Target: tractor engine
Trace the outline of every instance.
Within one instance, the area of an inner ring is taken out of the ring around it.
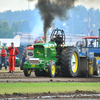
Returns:
[[[49,58],[56,57],[56,48],[55,50],[56,45],[52,44],[44,45],[46,44],[38,44],[34,45],[34,57],[37,58],[41,58],[39,59],[49,57],[47,58],[51,57]]]

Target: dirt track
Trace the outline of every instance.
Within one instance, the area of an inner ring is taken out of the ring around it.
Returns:
[[[6,70],[4,70],[4,67],[1,71],[0,69],[0,82],[100,82],[100,77],[96,77],[86,78],[74,78],[64,77],[66,78],[60,77],[51,78],[49,77],[36,77],[34,74],[34,72],[32,72],[30,77],[25,77],[23,71],[18,68],[20,67],[16,67],[15,72],[16,73],[8,73],[8,69]]]
[[[71,100],[75,99],[73,100],[82,100],[82,98],[86,100],[89,100],[94,99],[99,100],[100,98],[100,93],[97,93],[95,90],[94,92],[88,91],[80,91],[76,90],[75,92],[67,93],[49,93],[51,92],[45,93],[30,94],[28,93],[24,94],[20,93],[7,94],[1,95],[0,96],[1,99],[0,100],[6,99],[5,98],[7,99],[5,100],[24,100],[22,99],[27,100],[35,100],[48,99],[50,100],[53,99],[55,100],[60,99],[58,100],[63,99],[68,99],[70,98]],[[1,70],[0,71],[0,82],[8,83],[11,82],[15,82],[13,83],[18,82],[100,82],[100,77],[83,78],[73,78],[65,77],[67,78],[59,77],[52,78],[48,77],[36,77],[34,74],[34,72],[32,72],[30,77],[25,77],[23,71],[20,70],[18,66],[17,68],[16,66],[15,73],[8,73],[8,68],[6,71],[4,68]]]
[[[60,93],[49,93],[51,92],[45,93],[30,93],[32,94],[27,93],[21,94],[23,93],[18,93],[8,94],[0,95],[0,99],[1,98],[0,100],[41,100],[41,99],[44,100],[44,99],[49,100],[53,100],[51,99],[58,100],[67,100],[65,99],[70,100],[100,100],[100,93],[88,91],[80,91],[76,90],[75,92]]]

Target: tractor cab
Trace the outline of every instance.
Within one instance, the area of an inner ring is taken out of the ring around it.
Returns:
[[[97,36],[87,36],[83,37],[84,42],[83,43],[80,47],[80,49],[79,56],[83,56],[83,55],[87,56],[91,58],[96,58],[97,65],[98,64],[100,64],[100,59],[99,61],[100,57],[100,47],[98,47],[99,42],[98,44],[99,41],[99,37]],[[94,46],[89,46],[92,44]]]
[[[61,47],[62,46],[60,45],[65,44],[65,35],[64,31],[57,28],[58,29],[54,29],[51,34],[50,39],[52,41],[56,43],[57,45],[56,52],[57,50],[57,57],[59,57],[61,49],[60,51]]]
[[[87,37],[83,37],[84,41],[84,45],[82,46],[87,47],[98,47],[98,41],[99,37],[95,36],[85,36]],[[93,46],[90,46],[91,42]]]
[[[95,36],[86,36],[84,37],[83,37],[82,41],[77,41],[76,46],[76,47],[80,47],[78,48],[83,47],[98,47],[98,41],[99,37]],[[91,44],[91,41],[93,46],[89,45]]]
[[[50,39],[50,40],[55,42],[57,45],[64,44],[65,44],[65,34],[63,30],[58,29],[54,29],[51,34]]]
[[[86,56],[87,54],[88,53],[93,55],[91,56],[98,55],[99,55],[100,49],[98,49],[98,41],[99,37],[97,36],[85,36],[84,38],[83,36],[83,41],[78,42],[80,43],[77,42],[77,46],[78,46],[80,50],[79,54],[80,56],[85,54]]]

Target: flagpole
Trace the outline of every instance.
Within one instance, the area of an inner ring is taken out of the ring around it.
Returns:
[[[89,36],[89,12],[88,15],[88,25],[87,36]]]
[[[90,36],[90,24],[91,20],[88,12],[88,35],[86,36]]]

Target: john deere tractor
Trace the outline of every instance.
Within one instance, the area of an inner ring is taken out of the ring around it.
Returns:
[[[58,29],[54,29],[51,34],[50,38],[50,42],[46,43],[38,43],[34,45],[34,58],[29,58],[29,60],[27,60],[24,64],[24,75],[28,77],[29,76],[30,76],[33,69],[34,69],[36,77],[37,76],[47,76],[52,77],[59,76],[68,77],[66,76],[73,77],[77,77],[79,73],[79,55],[78,51],[76,47],[70,46],[65,45],[65,34],[63,30]]]

